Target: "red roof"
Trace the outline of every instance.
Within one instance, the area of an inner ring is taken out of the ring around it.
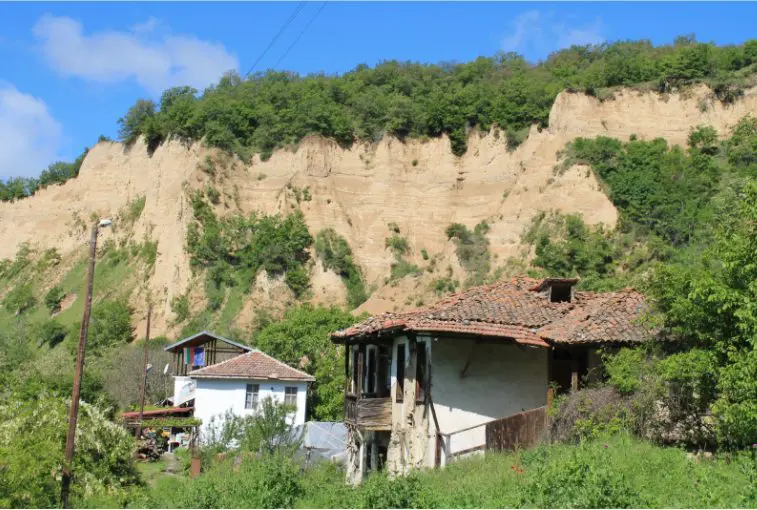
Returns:
[[[509,338],[519,343],[547,347],[549,343],[638,342],[650,338],[650,331],[636,322],[646,307],[642,294],[629,289],[614,293],[574,292],[572,302],[551,302],[547,290],[549,283],[576,283],[576,279],[552,279],[542,280],[520,277],[500,281],[490,285],[480,286],[455,294],[427,307],[405,313],[387,313],[373,317],[351,327],[332,334],[332,339],[337,342],[348,338],[372,336],[389,330],[440,333],[453,333]]]
[[[166,415],[185,414],[192,414],[193,410],[193,407],[179,407],[175,408],[170,408],[150,410],[144,411],[143,416],[145,418],[152,418]],[[123,412],[121,416],[125,419],[139,419],[139,414],[138,410],[133,412]]]
[[[195,378],[238,379],[262,379],[296,381],[315,381],[314,377],[302,371],[295,369],[284,363],[258,350],[236,356],[228,360],[190,372],[189,376]]]

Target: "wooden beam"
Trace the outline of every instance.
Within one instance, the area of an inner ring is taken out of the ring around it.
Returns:
[[[365,350],[364,346],[360,346],[358,351],[358,355],[357,374],[358,374],[357,381],[357,387],[354,389],[359,398],[363,392],[363,384],[364,362]]]
[[[571,391],[576,393],[579,389],[579,365],[576,353],[572,351],[571,356]]]

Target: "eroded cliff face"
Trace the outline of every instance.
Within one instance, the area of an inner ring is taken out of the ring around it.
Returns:
[[[582,214],[587,222],[614,225],[618,214],[589,169],[578,165],[559,175],[554,171],[560,152],[573,138],[603,136],[627,139],[632,133],[644,140],[662,136],[672,144],[685,144],[690,128],[702,124],[712,125],[722,136],[744,115],[757,111],[757,89],[750,89],[736,104],[725,106],[710,99],[709,89],[700,86],[687,94],[666,97],[624,89],[605,102],[581,94],[561,93],[552,109],[549,128],[540,131],[533,128],[525,142],[513,152],[508,152],[505,138],[494,133],[472,133],[467,154],[455,158],[446,138],[402,142],[387,137],[377,144],[360,144],[346,150],[331,141],[315,137],[303,140],[295,150],[279,150],[265,163],[256,156],[250,165],[233,160],[212,177],[200,169],[201,163],[216,152],[196,144],[188,147],[175,141],[164,144],[150,157],[141,141],[129,149],[118,143],[101,142],[88,153],[78,178],[18,202],[0,204],[0,258],[12,258],[23,241],[43,248],[55,247],[64,254],[82,249],[88,235],[80,227],[94,214],[110,218],[137,196],[146,197],[145,211],[129,233],[139,240],[146,235],[158,242],[158,259],[147,285],[156,301],[153,326],[157,334],[169,332],[171,298],[186,292],[192,278],[184,238],[192,213],[188,201],[189,192],[212,182],[222,193],[217,213],[251,212],[284,213],[301,208],[312,233],[331,226],[348,241],[368,283],[377,289],[360,310],[378,312],[404,306],[403,297],[415,293],[423,295],[429,281],[440,273],[400,281],[396,286],[384,284],[394,258],[384,244],[390,222],[396,223],[413,250],[407,259],[421,266],[427,265],[420,253],[424,248],[443,270],[450,266],[458,278],[465,279],[453,247],[443,231],[451,222],[463,223],[470,228],[484,219],[492,226],[488,235],[495,266],[511,256],[522,256],[521,235],[537,211],[550,210]],[[322,270],[319,263],[313,273],[313,293],[317,302],[343,302],[345,291],[337,275]],[[297,202],[291,187],[310,189],[312,200]],[[117,231],[103,231],[103,239],[125,235]],[[272,284],[255,285],[270,296]],[[249,303],[241,315],[249,315]]]

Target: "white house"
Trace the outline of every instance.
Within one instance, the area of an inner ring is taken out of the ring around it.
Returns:
[[[165,347],[164,350],[173,354],[174,391],[172,401],[173,406],[191,407],[195,398],[196,382],[188,374],[193,370],[211,366],[233,358],[241,354],[252,351],[251,347],[239,343],[207,331],[202,331]]]
[[[194,417],[202,420],[201,437],[207,430],[207,425],[213,417],[219,417],[229,411],[238,416],[244,416],[254,413],[258,403],[269,397],[279,402],[294,406],[296,410],[291,416],[292,425],[299,426],[305,424],[308,385],[316,380],[311,375],[296,369],[258,350],[254,349],[248,352],[219,363],[189,372],[188,375],[195,384]]]
[[[365,472],[385,468],[398,475],[414,468],[441,466],[455,458],[490,449],[501,449],[538,440],[546,422],[546,408],[553,383],[563,391],[577,390],[581,376],[590,378],[600,362],[596,349],[602,345],[636,344],[651,337],[651,332],[637,322],[645,307],[644,296],[630,289],[608,293],[574,292],[575,279],[545,279],[515,278],[471,289],[415,311],[379,315],[331,335],[333,342],[345,345],[345,423],[348,429],[347,478],[353,484],[361,481]]]

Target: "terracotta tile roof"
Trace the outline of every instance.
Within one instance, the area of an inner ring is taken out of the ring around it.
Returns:
[[[642,324],[640,319],[647,310],[647,305],[643,296],[639,293],[630,289],[625,289],[618,292],[592,294],[593,298],[585,305],[575,309],[560,319],[539,329],[539,337],[557,343],[598,343],[602,342],[635,343],[643,341],[650,338],[653,332]]]
[[[296,369],[258,350],[251,351],[222,362],[190,372],[188,376],[195,378],[230,379],[262,379],[294,381],[315,381],[314,377],[302,371]]]
[[[647,339],[650,333],[634,321],[644,307],[644,297],[633,290],[612,293],[574,292],[572,302],[550,302],[544,282],[576,283],[576,279],[557,279],[539,280],[523,277],[518,277],[471,289],[451,296],[421,309],[400,313],[387,313],[372,317],[351,327],[332,334],[332,340],[338,342],[347,338],[371,336],[392,330],[422,332],[457,333],[509,338],[521,343],[546,347],[550,343],[623,342],[635,342]]]

